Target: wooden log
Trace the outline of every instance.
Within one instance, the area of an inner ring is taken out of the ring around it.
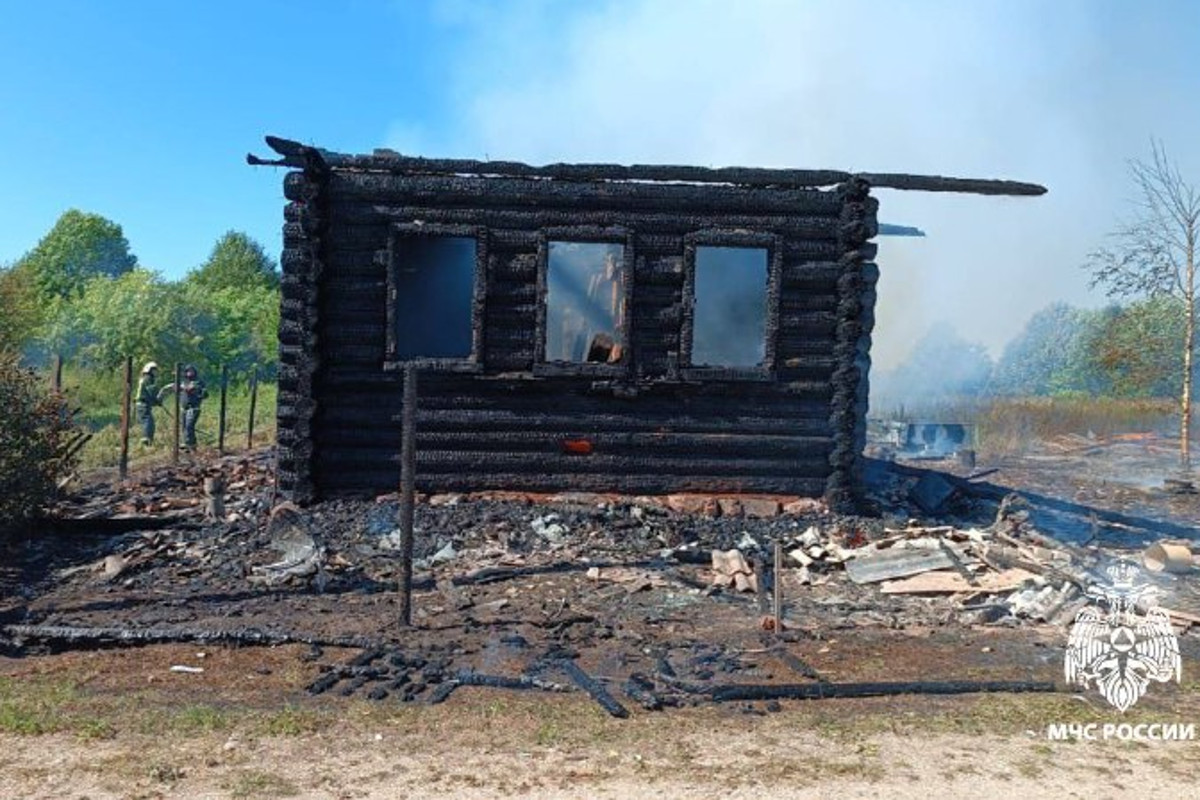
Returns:
[[[218,453],[223,454],[225,442],[227,403],[228,375],[228,364],[222,364],[221,369],[220,397],[219,402],[218,431]]]
[[[715,227],[771,231],[785,237],[835,243],[850,235],[870,238],[873,228],[860,222],[846,223],[834,216],[798,216],[778,214],[738,213],[669,213],[661,211],[533,209],[527,210],[458,208],[439,206],[396,205],[340,208],[330,235],[335,243],[356,249],[385,247],[391,223],[414,223],[452,225],[480,225],[492,229],[536,230],[567,226],[584,226],[590,228],[634,229],[648,234],[681,236],[696,230]],[[848,248],[840,245],[825,251],[835,258]],[[288,229],[301,223],[287,223],[284,230]]]
[[[540,209],[565,208],[576,210],[615,210],[720,213],[772,213],[838,216],[845,206],[844,199],[835,192],[790,188],[758,188],[648,183],[568,183],[513,177],[489,177],[413,175],[393,175],[363,172],[335,172],[328,185],[334,221],[351,204],[387,203],[394,206],[450,206],[474,209],[490,208],[515,209],[532,206]]]
[[[578,686],[585,691],[607,712],[613,717],[625,719],[629,716],[628,710],[623,706],[597,681],[586,673],[573,661],[569,659],[561,659],[557,663],[566,675]]]
[[[181,393],[180,388],[182,384],[182,373],[183,367],[182,363],[175,363],[174,402],[172,461],[177,465],[179,461],[180,445],[181,415]]]
[[[331,170],[364,170],[397,174],[488,175],[549,178],[570,181],[655,181],[705,183],[730,183],[752,186],[817,187],[862,184],[864,189],[870,186],[923,191],[942,191],[994,195],[1034,196],[1046,193],[1045,187],[1012,181],[960,178],[892,173],[850,173],[842,171],[732,167],[711,168],[671,165],[555,164],[538,167],[516,162],[433,159],[403,156],[391,151],[377,151],[372,155],[349,155],[320,150],[276,137],[265,137],[269,147],[285,157],[277,162],[269,162],[247,155],[248,163],[280,165],[312,170],[314,159]]]
[[[761,458],[731,457],[727,458],[596,454],[584,456],[528,452],[492,452],[472,450],[453,451],[422,451],[417,454],[417,467],[425,474],[456,472],[469,474],[475,471],[512,474],[547,472],[569,472],[577,474],[673,475],[682,476],[693,474],[739,476],[743,477],[789,475],[800,477],[817,477],[827,474],[829,467],[826,455]],[[387,449],[340,448],[319,453],[319,461],[324,468],[346,468],[370,465],[379,470],[401,462],[401,456]]]
[[[120,418],[120,450],[118,472],[120,480],[125,480],[128,474],[130,417],[130,409],[132,392],[133,370],[132,357],[126,357],[124,366],[122,403]]]
[[[1056,688],[1054,682],[1042,681],[1015,680],[1011,681],[923,681],[901,682],[827,683],[766,685],[722,685],[709,688],[708,693],[713,700],[718,702],[741,701],[757,701],[781,699],[821,699],[886,696],[906,694],[947,695],[977,693],[1006,693],[1055,692]]]
[[[258,365],[256,364],[251,368],[249,414],[247,434],[247,448],[252,450],[253,446],[254,429],[257,403],[258,381]]]
[[[819,674],[813,667],[780,644],[773,648],[770,652],[796,673],[816,681],[827,683],[826,679]]]
[[[372,648],[379,645],[366,637],[331,637],[295,632],[262,631],[254,628],[224,629],[193,628],[189,627],[171,628],[154,627],[146,628],[110,626],[102,627],[19,624],[3,626],[0,630],[4,636],[22,646],[31,641],[51,644],[58,647],[120,645],[143,645],[174,642],[205,642],[273,646],[290,643],[300,643],[328,647]]]
[[[536,430],[551,434],[566,434],[594,431],[641,433],[662,433],[702,435],[725,435],[733,429],[743,436],[828,436],[828,419],[815,412],[809,415],[782,415],[774,417],[747,414],[724,417],[679,414],[671,417],[648,413],[644,417],[637,414],[536,414]],[[528,415],[520,409],[506,410],[423,410],[419,411],[418,424],[422,431],[478,430],[482,431],[528,431],[532,427]],[[326,425],[339,424],[356,425],[371,421],[369,409],[326,408],[323,419]]]
[[[653,682],[644,676],[634,672],[622,685],[622,691],[632,700],[648,710],[656,711],[663,709],[663,701],[656,695]]]
[[[573,430],[555,432],[522,430],[496,431],[481,430],[429,431],[422,428],[417,432],[417,447],[423,451],[452,451],[460,449],[478,452],[532,452],[563,453],[563,443],[569,440],[584,440],[591,446],[591,453],[620,453],[628,455],[693,455],[702,453],[710,457],[725,455],[747,455],[787,457],[820,457],[828,453],[832,443],[828,436],[722,434],[590,431],[582,427]],[[323,448],[350,447],[379,447],[382,430],[399,430],[400,426],[389,425],[386,429],[356,427],[324,428],[319,432]]]
[[[416,368],[408,367],[404,373],[403,407],[401,453],[401,475],[399,521],[401,540],[400,565],[400,622],[402,627],[412,627],[412,579],[414,500],[416,473],[416,411],[418,400]]]
[[[785,474],[766,476],[688,474],[684,475],[649,474],[643,475],[627,475],[619,473],[588,474],[568,472],[548,473],[514,473],[477,471],[472,473],[449,472],[437,474],[423,472],[416,486],[422,492],[484,491],[493,490],[543,492],[575,491],[590,492],[618,492],[628,494],[666,494],[680,492],[784,494],[818,498],[825,489],[826,477],[808,478]],[[317,462],[312,468],[323,497],[368,497],[394,490],[399,477],[399,469],[339,465],[336,469],[327,469]]]
[[[532,166],[518,162],[423,158],[404,156],[392,151],[377,151],[372,155],[347,155],[310,147],[269,135],[266,139],[268,146],[284,157],[279,162],[271,162],[248,155],[248,163],[311,169],[314,158],[330,169],[375,171],[399,174],[490,175],[551,178],[573,181],[683,181],[701,183],[730,183],[754,186],[787,186],[810,187],[833,186],[852,178],[850,173],[832,170],[773,169],[736,167],[708,168],[672,165],[562,164]]]
[[[855,176],[867,181],[873,187],[913,191],[963,193],[998,196],[1039,196],[1046,193],[1047,189],[1040,185],[1007,180],[957,178],[936,176],[892,173],[859,173]]]

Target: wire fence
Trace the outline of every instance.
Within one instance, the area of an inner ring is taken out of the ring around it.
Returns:
[[[145,371],[137,371],[131,357],[113,374],[108,371],[73,367],[56,355],[49,373],[50,388],[71,398],[75,416],[88,431],[87,440],[80,449],[80,463],[83,468],[116,467],[121,478],[126,477],[131,464],[178,462],[185,456],[204,452],[226,454],[274,442],[274,417],[275,383],[263,379],[263,370],[257,364],[245,369],[232,369],[227,365],[200,365],[195,378],[202,382],[204,393],[177,390],[186,383],[183,364],[163,365],[158,369],[164,376],[152,383],[153,402],[138,402],[137,389]]]

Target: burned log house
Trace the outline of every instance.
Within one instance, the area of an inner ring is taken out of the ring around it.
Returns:
[[[1041,194],[1042,187],[1010,182],[819,171],[662,166],[550,165],[413,158],[382,150],[368,156],[341,155],[268,136],[280,159],[247,161],[295,168],[286,174],[278,430],[280,491],[301,502],[323,497],[393,491],[399,485],[403,370],[419,369],[419,399],[416,405],[417,489],[432,492],[488,489],[610,491],[641,494],[694,491],[824,495],[836,508],[852,508],[860,490],[876,278],[877,207],[871,186],[994,194]]]

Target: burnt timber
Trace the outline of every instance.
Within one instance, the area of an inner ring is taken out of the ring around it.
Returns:
[[[826,497],[835,508],[851,510],[860,496],[876,281],[877,202],[870,188],[1035,196],[1045,189],[1026,183],[924,176],[773,169],[559,164],[537,167],[517,163],[413,158],[386,151],[353,157],[267,136],[279,159],[246,158],[250,164],[291,167],[284,179],[285,210],[278,408],[278,489],[294,501],[395,491],[400,484],[403,419],[415,419],[417,489],[428,492],[495,489],[609,491],[638,494],[686,491],[776,493]],[[442,236],[474,242],[474,282],[469,304],[469,351],[453,358],[405,356],[403,285],[398,281],[397,253],[413,238]],[[744,248],[766,253],[762,357],[751,367],[693,363],[698,250]],[[593,363],[548,358],[547,252],[552,241],[607,243],[622,253],[611,295],[621,322],[596,352],[613,357]],[[402,390],[404,368],[420,369],[422,391],[406,418]]]

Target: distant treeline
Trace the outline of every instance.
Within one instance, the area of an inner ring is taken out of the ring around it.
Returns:
[[[259,244],[245,234],[230,230],[216,242],[209,257],[179,281],[170,281],[139,263],[119,225],[99,215],[74,210],[66,211],[36,246],[16,262],[0,269],[0,351],[18,352],[26,363],[43,367],[57,355],[73,365],[114,370],[130,355],[136,362],[227,364],[235,375],[256,363],[262,375],[272,376],[276,364],[280,277],[276,266]]]
[[[1178,397],[1183,379],[1180,353],[1184,339],[1185,309],[1182,301],[1166,295],[1089,311],[1057,302],[1034,314],[1020,333],[1008,344],[998,360],[993,360],[982,345],[969,342],[948,325],[936,326],[914,346],[905,362],[872,378],[873,407],[880,410],[897,403],[915,404],[945,397],[1020,396],[1083,396],[1125,398]]]

